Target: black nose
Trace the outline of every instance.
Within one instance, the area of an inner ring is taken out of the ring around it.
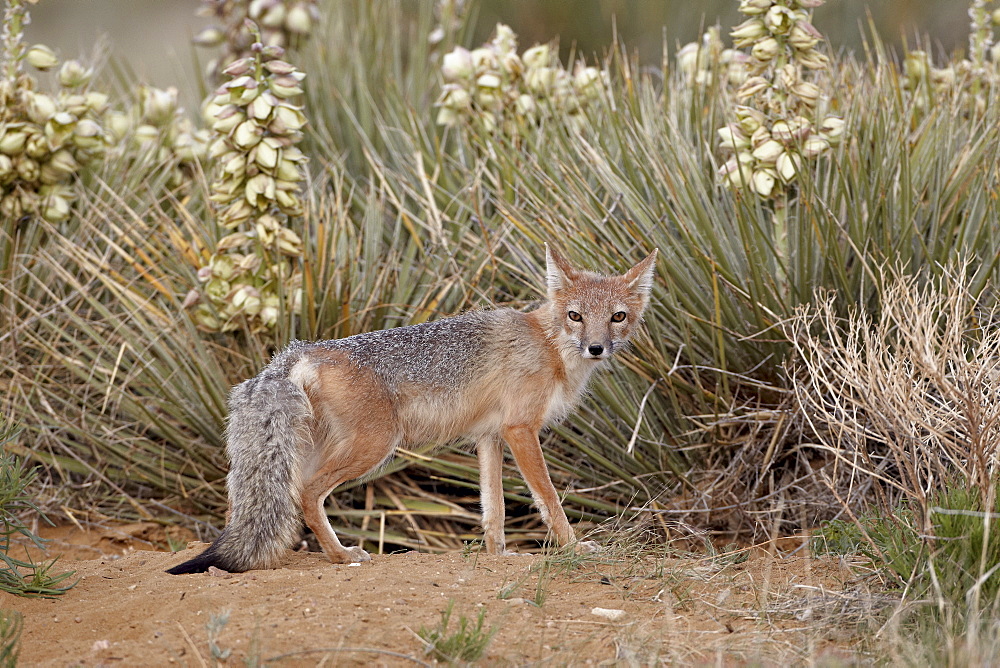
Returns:
[[[599,344],[590,344],[588,347],[588,351],[591,355],[596,356],[601,355],[604,351],[604,347]]]

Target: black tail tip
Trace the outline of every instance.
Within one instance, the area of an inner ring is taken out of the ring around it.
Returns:
[[[205,572],[213,566],[219,567],[219,562],[217,556],[211,547],[204,552],[196,557],[167,570],[168,574],[176,575]]]

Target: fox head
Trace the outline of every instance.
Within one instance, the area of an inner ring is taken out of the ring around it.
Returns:
[[[610,277],[575,268],[557,252],[546,245],[548,297],[553,309],[553,332],[565,357],[578,355],[583,359],[597,361],[607,359],[626,343],[641,321],[643,313],[648,303],[655,269],[656,250],[623,274]]]

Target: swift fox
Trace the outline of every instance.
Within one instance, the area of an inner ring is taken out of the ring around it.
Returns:
[[[527,314],[508,308],[472,312],[431,322],[356,335],[337,340],[292,343],[255,377],[235,387],[230,396],[227,436],[229,512],[227,526],[204,553],[167,571],[173,574],[200,572],[212,566],[233,572],[276,567],[283,553],[298,537],[301,513],[331,562],[364,562],[371,558],[361,547],[344,547],[334,532],[324,511],[324,500],[338,485],[369,473],[389,459],[397,447],[447,441],[464,436],[476,441],[480,468],[482,520],[487,552],[504,553],[504,501],[501,474],[504,441],[508,444],[547,526],[563,546],[576,540],[549,475],[538,438],[543,426],[566,415],[579,400],[596,366],[623,347],[641,322],[653,282],[656,250],[622,275],[609,277],[574,268],[556,252],[547,248],[547,301]],[[597,550],[595,542],[577,545],[583,551]]]

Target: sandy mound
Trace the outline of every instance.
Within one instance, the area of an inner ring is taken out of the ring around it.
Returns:
[[[248,657],[291,665],[403,665],[435,662],[417,632],[437,626],[450,601],[454,610],[449,630],[457,629],[460,616],[475,620],[481,607],[486,609],[485,626],[498,628],[481,661],[486,663],[580,665],[618,660],[633,664],[653,661],[738,664],[752,660],[783,663],[832,654],[849,656],[850,630],[821,621],[843,598],[851,574],[833,559],[802,556],[773,559],[762,552],[750,552],[748,558],[680,559],[648,554],[574,562],[569,558],[543,555],[494,557],[475,553],[374,555],[371,564],[332,565],[320,554],[290,552],[280,570],[169,576],[163,570],[197,554],[201,544],[177,554],[134,549],[157,542],[144,539],[109,541],[105,537],[84,534],[62,538],[64,544],[85,544],[84,554],[105,545],[104,558],[77,561],[65,556],[58,566],[75,569],[80,582],[59,600],[33,600],[0,594],[0,607],[25,613],[20,659],[24,665],[212,665],[224,655],[228,665],[242,665]]]

